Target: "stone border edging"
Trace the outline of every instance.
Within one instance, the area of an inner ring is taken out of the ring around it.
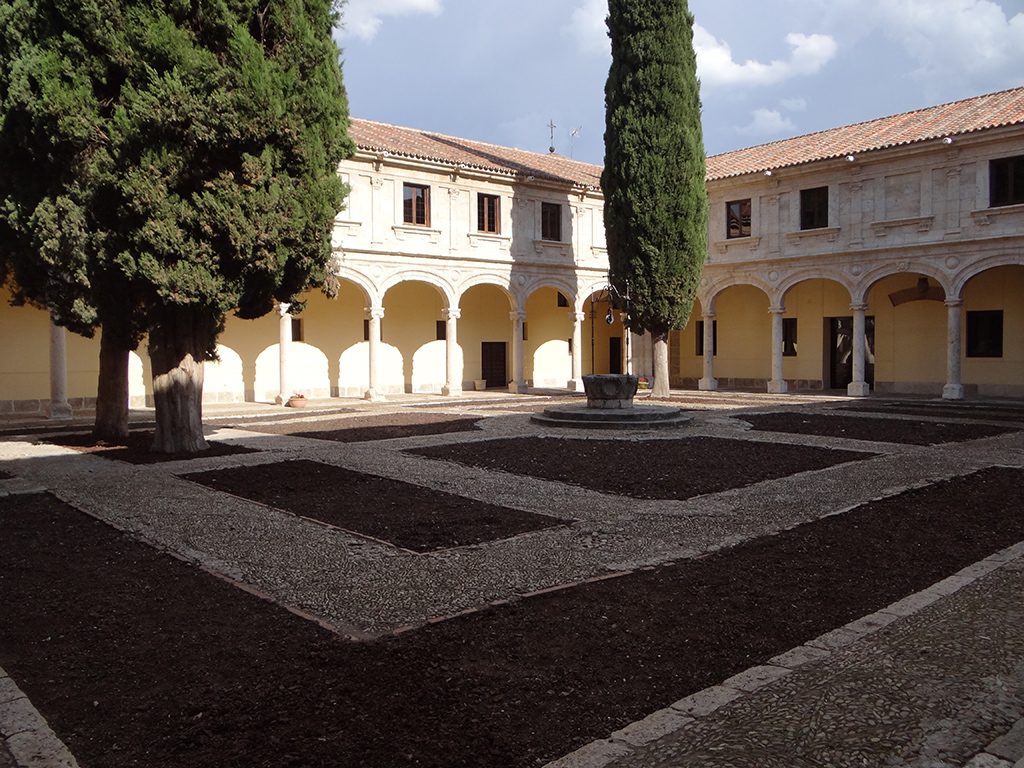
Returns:
[[[674,732],[731,702],[756,691],[789,674],[803,665],[828,658],[832,653],[878,631],[899,619],[908,617],[1015,560],[1024,557],[1024,540],[972,564],[920,591],[907,596],[880,610],[823,634],[768,660],[767,664],[754,666],[727,679],[719,684],[703,689],[614,732],[608,738],[595,740],[571,753],[546,764],[543,768],[602,768],[644,746]],[[985,768],[986,763],[975,764],[972,760],[971,768]],[[991,765],[1002,767],[1002,760]]]
[[[51,729],[46,721],[4,669],[0,666],[0,739],[10,752],[17,768],[79,768],[78,763],[64,744]]]

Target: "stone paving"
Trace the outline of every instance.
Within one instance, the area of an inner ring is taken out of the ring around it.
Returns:
[[[740,409],[767,410],[795,407],[819,411],[843,398],[695,393],[680,405],[697,411],[688,425],[669,434],[624,432],[614,438],[656,440],[702,435],[853,450],[878,454],[872,458],[683,501],[630,500],[549,481],[453,465],[403,453],[408,448],[532,434],[608,439],[608,433],[541,429],[529,421],[536,399],[482,393],[455,402],[413,397],[374,406],[344,402],[351,414],[339,414],[336,403],[323,409],[339,418],[428,406],[432,411],[487,416],[480,431],[348,444],[254,432],[261,414],[279,420],[282,408],[243,408],[247,429],[216,428],[218,423],[241,424],[238,411],[222,406],[207,417],[213,438],[256,447],[261,452],[137,467],[11,436],[0,441],[0,459],[14,479],[0,481],[0,494],[44,488],[80,509],[227,577],[248,584],[287,606],[302,610],[356,638],[385,634],[532,592],[644,566],[698,555],[754,537],[769,534],[917,485],[995,465],[1024,466],[1024,432],[961,443],[926,447],[746,430]],[[1015,592],[1020,609],[1022,568],[1008,568],[927,609],[913,622],[928,622],[917,633],[900,620],[877,635],[929,650],[919,658],[858,643],[685,727],[700,735],[710,752],[687,763],[667,753],[661,763],[623,762],[621,767],[647,765],[870,765],[872,738],[912,721],[920,703],[932,723],[920,733],[935,733],[943,719],[996,726],[985,712],[1000,710],[1004,732],[1012,725],[1011,710],[1023,715],[1024,653],[1017,656],[1020,668],[1000,666],[998,652],[1012,656],[1021,646],[1005,629],[1024,626],[1024,616],[997,608]],[[573,525],[425,555],[407,552],[188,482],[177,475],[232,466],[264,464],[294,458],[309,459],[573,521]],[[864,745],[836,741],[834,763],[769,761],[770,750],[797,731],[828,742],[843,718],[824,707],[848,694],[856,717],[878,726]],[[961,711],[947,712],[929,697],[942,666],[928,663],[937,658],[956,660],[972,685],[949,689],[949,701],[975,702]],[[927,761],[923,751],[911,761],[876,764],[960,768],[999,733],[935,753],[964,755],[960,763]],[[901,687],[886,686],[857,676],[865,668],[906,677]],[[970,629],[971,610],[1000,632],[990,636]],[[752,752],[736,734],[763,733],[764,750]],[[890,713],[879,703],[894,692],[907,697],[900,712]],[[677,725],[693,713],[663,713],[662,726]],[[1017,685],[998,702],[1000,679]],[[621,740],[605,743],[613,755],[621,753]],[[307,412],[293,415],[300,422],[317,417]],[[969,629],[951,629],[959,618]],[[785,714],[788,705],[808,707]],[[733,736],[716,742],[714,733]]]

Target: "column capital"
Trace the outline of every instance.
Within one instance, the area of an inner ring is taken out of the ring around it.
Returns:
[[[283,317],[287,314],[292,304],[285,302],[279,302],[277,310],[280,316]]]
[[[371,318],[376,319],[383,319],[385,311],[383,306],[372,306],[367,309]]]
[[[509,312],[509,316],[512,321],[525,321],[527,313],[525,311],[516,310]]]
[[[950,308],[961,307],[963,304],[963,299],[959,298],[948,298],[943,301],[945,305]]]
[[[702,313],[702,319],[706,321],[713,321],[716,317],[716,313],[712,311],[713,312],[706,312]]]
[[[582,312],[571,312],[570,315],[575,323],[581,323],[585,321],[586,317],[586,313]]]
[[[854,312],[865,312],[868,308],[868,303],[854,303],[850,305],[850,310]]]
[[[780,315],[784,314],[786,310],[784,306],[777,305],[769,306],[769,313],[775,315]]]
[[[446,308],[442,310],[445,319],[452,320],[456,320],[460,319],[461,315],[461,309],[457,307],[450,308]]]

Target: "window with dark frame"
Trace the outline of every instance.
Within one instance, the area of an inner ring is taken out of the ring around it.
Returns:
[[[806,230],[828,227],[828,206],[829,202],[828,187],[822,187],[800,190],[800,230]]]
[[[704,320],[697,320],[695,329],[696,335],[696,355],[702,357],[704,354]],[[713,320],[712,326],[713,356],[717,356],[717,320]]]
[[[446,335],[447,328],[447,324],[445,320],[436,320],[436,340],[446,340],[447,334]]]
[[[363,341],[369,341],[370,337],[369,324],[370,323],[369,319],[363,319]]]
[[[527,323],[524,321],[522,324],[522,341],[528,341]]]
[[[783,318],[782,322],[783,326],[783,356],[797,356],[797,318]]]
[[[966,357],[999,358],[1003,356],[1002,348],[1003,344],[1003,310],[985,310],[983,311],[967,311],[966,316],[966,332],[967,338]]]
[[[403,221],[407,224],[430,226],[430,187],[426,185],[420,185],[408,183],[403,183]]]
[[[558,307],[567,307],[569,306],[567,298],[560,292],[557,292],[557,296],[556,305]]]
[[[557,203],[541,202],[541,238],[545,240],[559,242],[562,240],[561,221],[562,205]]]
[[[1024,155],[1015,157],[1005,158],[990,161],[989,169],[990,173],[990,207],[996,207],[1020,204],[1024,204]]]
[[[498,195],[478,193],[477,198],[477,229],[481,232],[496,234],[500,232],[500,199]]]
[[[304,342],[303,323],[302,318],[296,318],[292,317],[291,322],[292,340],[299,342]]]
[[[731,201],[726,203],[727,225],[726,238],[731,239],[751,236],[751,199]]]

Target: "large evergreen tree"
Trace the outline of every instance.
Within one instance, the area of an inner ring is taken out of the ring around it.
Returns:
[[[346,192],[336,172],[338,162],[352,152],[338,50],[331,36],[338,12],[328,0],[16,0],[0,7],[0,227],[0,275],[12,287],[15,298],[51,310],[58,323],[85,335],[102,328],[100,399],[122,410],[126,392],[105,398],[105,386],[126,380],[127,354],[148,334],[157,416],[155,451],[196,451],[205,447],[201,421],[202,361],[212,359],[227,312],[254,319],[323,280],[330,253],[330,228]]]
[[[605,198],[604,214],[610,266],[609,280],[619,293],[629,296],[628,325],[634,332],[650,332],[654,341],[654,396],[669,396],[668,332],[683,327],[689,318],[707,247],[707,201],[699,90],[692,39],[693,17],[685,0],[609,0],[608,28],[613,56],[606,87],[605,164],[601,182]]]

